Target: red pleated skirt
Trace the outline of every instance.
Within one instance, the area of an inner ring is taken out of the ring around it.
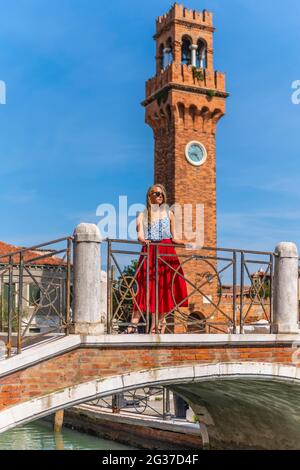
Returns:
[[[183,307],[188,307],[187,290],[186,280],[183,278],[184,274],[171,239],[165,239],[159,242],[158,249],[159,255],[166,255],[158,259],[158,314],[166,314],[172,311],[176,305],[180,308]],[[138,263],[136,271],[138,271],[136,276],[137,288],[136,303],[133,308],[135,312],[141,311],[143,313],[147,313],[147,261],[146,257],[141,254]],[[148,287],[149,291],[149,314],[155,314],[156,308],[156,245],[149,244],[149,283]],[[145,244],[142,249],[142,253],[147,253],[147,248]],[[160,246],[162,243],[171,246]]]

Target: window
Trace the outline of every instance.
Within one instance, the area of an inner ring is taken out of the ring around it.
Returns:
[[[30,284],[29,287],[29,305],[32,306],[36,306],[40,303],[41,297],[41,289],[35,284]]]

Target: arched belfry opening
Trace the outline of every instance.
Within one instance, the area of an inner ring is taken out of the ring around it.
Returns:
[[[196,52],[197,61],[196,66],[199,68],[206,69],[207,67],[207,45],[205,41],[201,39],[199,39],[197,43],[197,54]]]
[[[165,50],[164,44],[161,44],[159,48],[159,54],[158,58],[159,60],[159,64],[160,70],[163,70],[164,68],[164,48]]]
[[[166,69],[173,61],[173,54],[172,39],[170,38],[169,37],[165,45],[164,43],[160,44],[159,49],[158,56],[159,68],[161,71]]]
[[[168,67],[173,61],[173,53],[172,40],[170,37],[167,41],[166,46],[164,50],[164,68]]]
[[[182,41],[182,64],[187,65],[191,65],[192,59],[191,48],[192,44],[192,40],[187,36],[183,36]]]

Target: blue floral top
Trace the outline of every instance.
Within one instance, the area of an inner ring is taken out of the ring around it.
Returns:
[[[143,224],[144,226],[144,231],[145,239],[147,240],[156,241],[160,241],[166,239],[171,239],[172,237],[170,223],[170,219],[167,215],[166,217],[162,218],[152,221],[152,223],[148,225],[148,220],[144,220]]]

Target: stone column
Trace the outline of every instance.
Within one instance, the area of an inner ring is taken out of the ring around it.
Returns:
[[[275,260],[275,266],[273,292],[273,308],[274,318],[272,331],[275,333],[299,333],[299,313],[298,278],[298,250],[296,244],[289,242],[283,242],[278,244],[275,250],[276,257]]]
[[[190,46],[191,54],[191,65],[194,67],[196,67],[197,63],[196,50],[197,52],[198,46],[198,45],[193,44]]]
[[[75,228],[74,235],[74,284],[73,288],[74,324],[72,332],[76,334],[97,335],[104,333],[106,319],[101,314],[101,270],[100,251],[101,235],[97,225],[82,223]]]

